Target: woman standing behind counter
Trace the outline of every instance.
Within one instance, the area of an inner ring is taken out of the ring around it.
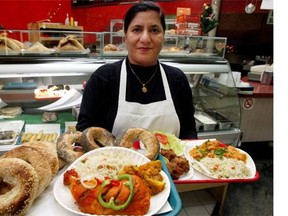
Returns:
[[[160,7],[156,3],[144,1],[133,5],[127,12],[124,19],[124,25],[125,41],[128,52],[128,56],[124,59],[111,64],[105,64],[96,70],[88,81],[84,91],[77,124],[76,128],[80,131],[92,126],[97,127],[102,127],[110,131],[115,136],[119,138],[126,129],[133,127],[140,127],[145,128],[151,131],[160,130],[173,134],[182,139],[192,139],[197,138],[197,132],[195,127],[194,110],[191,90],[186,76],[180,69],[159,63],[158,58],[160,52],[164,41],[165,23],[165,17]]]

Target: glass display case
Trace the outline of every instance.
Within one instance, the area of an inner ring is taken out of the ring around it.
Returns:
[[[0,56],[53,56],[51,57],[60,56],[72,56],[76,57],[79,56],[83,56],[100,57],[100,45],[103,37],[103,33],[93,32],[85,32],[81,31],[82,27],[78,26],[78,27],[67,26],[59,24],[60,25],[54,24],[49,26],[47,25],[44,29],[43,25],[39,25],[38,31],[37,29],[29,30],[6,30],[0,31]],[[55,27],[58,26],[58,29]]]
[[[166,58],[173,58],[177,57],[184,58],[224,58],[225,50],[226,48],[227,38],[223,37],[215,37],[195,36],[166,34],[162,50],[159,57]],[[104,43],[99,46],[103,47],[103,51],[100,55],[107,57],[116,57],[114,56],[122,57],[127,55],[127,51],[125,45],[124,37],[123,32],[103,32],[103,38],[102,42]]]
[[[241,135],[242,133],[240,129],[241,113],[241,108],[238,96],[238,91],[235,84],[228,61],[224,59],[202,58],[189,58],[161,59],[162,62],[172,66],[177,67],[184,71],[190,84],[193,95],[193,101],[195,108],[195,117],[198,134],[198,138],[209,139],[216,138],[225,143],[232,144],[236,146],[241,144]],[[225,82],[222,81],[225,76]]]
[[[60,55],[81,56],[85,55],[91,57],[123,57],[127,55],[125,44],[123,31],[111,32],[91,32],[77,31],[64,29],[61,31],[58,29],[46,29],[44,30],[40,28],[42,30],[6,30],[0,33],[0,56],[21,55]],[[224,58],[227,38],[223,37],[215,37],[193,36],[184,35],[166,34],[162,50],[160,54],[160,58]],[[78,44],[72,40],[74,39],[80,43]],[[61,46],[65,42],[65,49]],[[73,42],[67,46],[66,46],[68,42]],[[37,49],[32,49],[37,45]],[[63,39],[67,39],[67,41],[63,41]]]
[[[88,80],[91,75],[96,69],[104,64],[116,61],[127,55],[124,43],[120,38],[116,44],[110,44],[111,34],[119,34],[116,32],[81,32],[82,49],[60,52],[55,46],[51,47],[46,47],[50,52],[38,50],[40,51],[27,52],[27,48],[20,48],[17,50],[13,50],[8,47],[7,38],[10,38],[10,42],[16,40],[27,47],[33,46],[36,42],[29,41],[30,30],[19,31],[15,30],[7,31],[0,33],[0,43],[8,48],[0,49],[0,84],[2,88],[0,91],[0,98],[10,105],[20,104],[27,107],[32,106],[36,107],[38,103],[43,104],[43,100],[40,102],[35,100],[34,93],[35,88],[42,86],[61,84],[71,85],[79,90],[83,88],[82,83]],[[160,57],[160,61],[166,64],[180,68],[186,75],[190,83],[192,92],[194,97],[195,115],[199,138],[216,138],[228,144],[239,145],[241,141],[240,121],[241,111],[237,92],[229,64],[224,58],[226,43],[226,38],[218,37],[208,37],[177,35],[166,35],[164,45]],[[21,84],[19,88],[9,89],[4,87],[11,84]],[[223,76],[230,80],[230,84],[228,85],[222,82]],[[67,37],[66,31],[62,31],[64,38]],[[69,35],[74,32],[69,31]]]

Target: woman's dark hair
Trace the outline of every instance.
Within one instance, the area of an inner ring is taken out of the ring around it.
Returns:
[[[131,22],[136,15],[140,12],[151,11],[151,10],[156,12],[159,14],[162,27],[163,27],[164,33],[166,28],[165,20],[165,16],[162,10],[156,3],[148,1],[143,1],[141,2],[136,4],[131,7],[127,12],[124,18],[124,32],[126,33]]]

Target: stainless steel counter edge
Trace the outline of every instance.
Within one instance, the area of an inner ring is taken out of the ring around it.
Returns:
[[[62,61],[60,60],[55,61],[47,59],[45,62],[39,62],[31,63],[33,62],[25,63],[9,63],[1,64],[0,60],[0,78],[4,78],[19,77],[19,76],[26,77],[34,77],[37,73],[37,77],[58,76],[80,76],[84,75],[91,74],[98,68],[104,64],[114,62],[120,59],[111,59],[88,61],[85,59],[81,59],[77,60],[73,59],[66,59]],[[176,67],[180,69],[187,74],[208,73],[212,71],[221,73],[230,71],[229,64],[226,64],[225,61],[213,62],[209,64],[203,63],[180,63],[172,61],[160,61],[166,64]]]

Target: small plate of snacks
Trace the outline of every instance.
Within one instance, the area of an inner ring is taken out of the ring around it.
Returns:
[[[57,139],[60,133],[60,124],[52,124],[46,123],[48,124],[27,124],[25,127],[25,131],[26,132],[22,133],[21,139],[21,143],[29,142],[34,141],[43,141],[56,142]]]

